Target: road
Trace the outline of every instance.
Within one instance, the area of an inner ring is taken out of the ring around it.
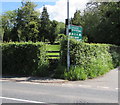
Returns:
[[[0,98],[2,99],[2,103],[118,103],[118,70],[112,70],[111,72],[107,74],[102,77],[91,80],[84,81],[80,81],[64,83],[42,83],[21,82],[17,82],[7,81],[8,80],[1,81],[2,83],[2,95]],[[114,80],[113,78],[114,75]],[[107,77],[108,79],[106,79]],[[108,81],[109,80],[109,83]]]

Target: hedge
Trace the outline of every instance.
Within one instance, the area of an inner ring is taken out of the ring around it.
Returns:
[[[5,43],[1,45],[2,47],[2,73],[8,75],[23,75],[28,76],[33,75],[42,76],[47,75],[47,69],[49,65],[49,63],[46,56],[46,48],[44,43],[35,43],[29,42],[23,43],[25,42],[21,43],[16,43],[10,42],[12,43]]]
[[[54,77],[59,78],[63,78],[71,80],[84,80],[88,78],[93,78],[104,74],[110,70],[118,66],[120,66],[120,47],[114,45],[102,44],[94,44],[82,43],[74,40],[70,40],[70,58],[71,64],[70,71],[68,72],[66,71],[67,49],[67,40],[63,40],[61,43],[61,48],[60,61],[57,68],[56,68]],[[0,47],[2,47],[2,74],[8,75],[12,75],[37,76],[48,76],[50,72],[49,73],[50,66],[51,66],[46,53],[46,45],[43,43],[35,43],[29,42],[23,43],[25,42],[17,43],[9,42],[11,43],[6,43],[0,44]]]
[[[120,66],[120,47],[114,45],[106,44],[91,44],[79,42],[74,40],[70,40],[70,63],[71,65],[70,70],[68,73],[65,68],[64,71],[64,77],[63,74],[59,75],[67,79],[72,80],[80,80],[89,78],[93,78],[104,74],[110,70],[118,66]],[[63,40],[61,44],[61,66],[67,67],[66,66],[67,62],[66,63],[67,57],[67,40]]]

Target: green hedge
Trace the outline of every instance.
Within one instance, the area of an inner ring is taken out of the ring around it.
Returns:
[[[114,45],[102,44],[94,44],[82,43],[74,40],[70,40],[70,65],[71,63],[70,71],[68,72],[65,71],[64,74],[64,78],[71,80],[80,80],[89,78],[93,78],[104,74],[110,70],[118,66],[120,66],[120,47]],[[66,67],[67,53],[67,40],[63,40],[61,44],[61,65]]]
[[[10,42],[12,43],[5,43],[1,45],[2,47],[2,73],[8,75],[29,75],[27,76],[33,75],[42,76],[47,75],[47,69],[49,64],[46,56],[46,48],[44,43],[35,43],[29,42],[23,43],[25,42],[21,43],[16,43]]]

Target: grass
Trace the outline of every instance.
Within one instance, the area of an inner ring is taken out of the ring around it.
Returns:
[[[61,55],[58,53],[47,53],[47,55]]]
[[[49,59],[60,59],[60,57],[49,57]]]
[[[47,53],[48,57],[50,55],[61,55],[58,53]],[[60,59],[60,57],[49,57],[49,59]]]
[[[60,45],[47,45],[47,51],[60,51]],[[48,56],[51,55],[61,55],[58,53],[53,53],[55,52],[51,53],[47,53]],[[61,57],[49,57],[51,59],[59,59]]]
[[[60,45],[47,45],[47,51],[60,51]]]

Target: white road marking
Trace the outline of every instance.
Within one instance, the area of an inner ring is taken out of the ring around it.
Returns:
[[[14,98],[4,97],[0,97],[2,99],[6,99],[11,100],[24,102],[35,103],[44,103],[46,102],[41,102],[28,100],[20,99]]]

